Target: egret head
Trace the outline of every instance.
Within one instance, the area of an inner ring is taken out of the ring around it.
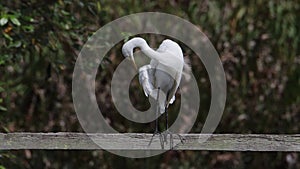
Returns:
[[[129,41],[125,43],[122,48],[122,53],[125,58],[130,57],[131,60],[136,70],[137,70],[137,68],[133,55],[133,53],[135,46]]]

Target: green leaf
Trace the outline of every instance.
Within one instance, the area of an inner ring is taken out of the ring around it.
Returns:
[[[124,38],[124,42],[127,42],[129,39],[131,35],[132,37],[132,33],[128,32],[121,32],[122,37]]]
[[[2,128],[4,131],[8,133],[9,132],[11,131],[7,128],[8,127],[2,126]],[[16,158],[13,156],[11,156],[11,158]],[[0,169],[1,169],[1,168],[0,167]]]
[[[13,41],[13,40],[8,34],[4,33],[3,32],[4,37],[11,41]]]
[[[17,18],[10,18],[11,22],[15,25],[18,26],[22,25],[21,24]]]
[[[22,44],[22,42],[21,41],[17,41],[12,43],[8,46],[11,47],[19,48]]]
[[[61,10],[61,12],[62,14],[67,16],[71,14],[70,13],[64,10]]]
[[[100,2],[97,2],[97,9],[99,13],[101,10],[101,6]]]
[[[34,22],[34,19],[32,17],[28,16],[22,16],[22,19],[29,22]]]
[[[34,27],[31,25],[25,25],[27,26],[22,26],[23,30],[29,32],[34,32]]]
[[[6,111],[8,110],[4,107],[0,105],[0,111]],[[1,169],[1,168],[0,167],[0,169]]]
[[[6,169],[4,166],[0,165],[0,169]]]
[[[246,8],[241,8],[238,12],[236,17],[238,18],[236,19],[241,19],[244,15],[246,11]]]
[[[0,20],[0,24],[1,26],[5,25],[8,21],[8,19],[4,17],[5,18],[1,18]]]

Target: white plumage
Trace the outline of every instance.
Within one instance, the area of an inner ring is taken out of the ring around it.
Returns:
[[[122,52],[125,57],[130,57],[136,69],[137,69],[134,59],[133,54],[134,48],[139,47],[143,53],[147,56],[151,58],[150,64],[142,66],[139,70],[139,81],[143,88],[144,92],[147,97],[151,97],[155,99],[158,103],[156,114],[155,126],[156,126],[154,133],[149,143],[150,146],[154,135],[159,134],[161,145],[163,149],[164,147],[163,142],[167,142],[167,134],[170,134],[170,147],[173,148],[173,139],[172,132],[169,131],[168,120],[168,113],[166,110],[170,104],[172,104],[175,100],[175,94],[179,86],[183,72],[183,67],[187,67],[184,62],[183,55],[182,51],[179,45],[175,42],[171,40],[164,40],[156,51],[150,48],[145,40],[141,38],[133,38],[124,44],[122,48]],[[165,113],[166,121],[166,129],[163,139],[158,127],[158,112]],[[178,135],[182,142],[183,141],[180,135]]]
[[[139,70],[139,81],[143,88],[144,92],[147,97],[150,96],[155,99],[157,99],[158,88],[160,90],[158,102],[159,104],[159,112],[164,113],[166,108],[175,101],[175,94],[178,88],[181,79],[184,63],[183,55],[182,51],[180,47],[177,43],[173,41],[168,39],[163,41],[162,43],[156,51],[150,48],[144,39],[140,38],[133,38],[127,42],[123,45],[122,52],[125,57],[130,57],[134,63],[133,50],[135,47],[139,47],[143,53],[147,56],[151,58],[150,64],[142,66]]]

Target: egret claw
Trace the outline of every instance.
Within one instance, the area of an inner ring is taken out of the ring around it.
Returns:
[[[164,141],[167,145],[168,143],[167,139],[168,133],[170,136],[170,149],[171,149],[175,148],[173,147],[174,143],[173,137],[173,133],[168,130],[167,130],[163,133],[164,139]],[[183,144],[185,139],[179,134],[174,134],[178,136],[182,144]]]
[[[153,138],[155,135],[159,135],[160,142],[162,150],[163,148],[164,150],[164,145],[163,138],[161,133],[157,131],[155,131],[152,136],[150,141],[148,145],[149,147],[151,145]]]

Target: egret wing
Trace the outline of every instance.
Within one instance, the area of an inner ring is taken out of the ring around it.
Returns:
[[[153,82],[153,76],[151,76],[152,71],[151,66],[152,65],[146,65],[142,67],[139,70],[139,81],[143,88],[145,95],[148,97],[154,89]]]

